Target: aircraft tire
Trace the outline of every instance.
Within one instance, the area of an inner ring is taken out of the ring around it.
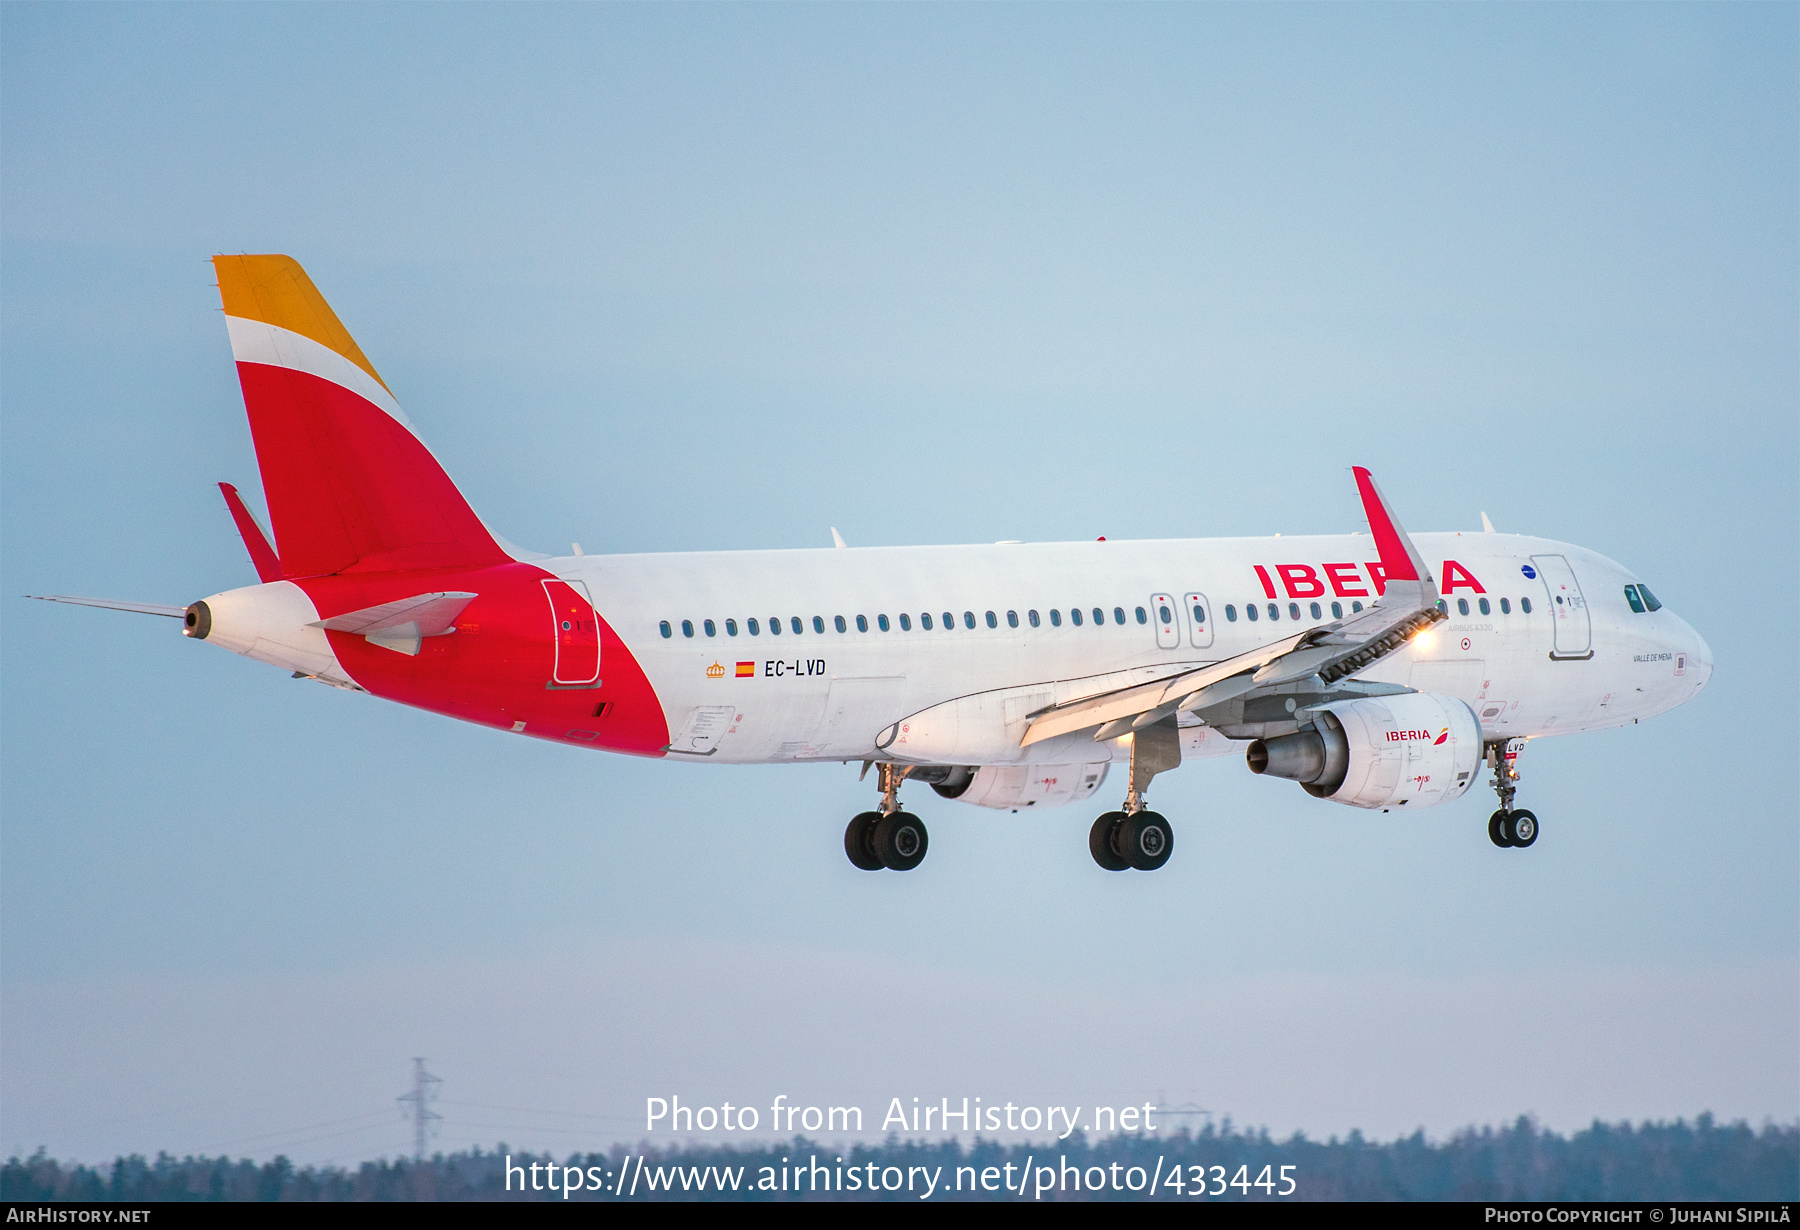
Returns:
[[[1521,809],[1510,813],[1506,825],[1506,832],[1512,846],[1516,848],[1526,848],[1535,843],[1539,834],[1539,826],[1535,814],[1528,810]]]
[[[922,821],[915,815],[900,811],[880,819],[873,827],[871,850],[888,870],[905,871],[913,870],[924,860],[928,847],[928,834]]]
[[[1488,835],[1494,845],[1501,848],[1509,848],[1514,844],[1508,834],[1508,813],[1504,810],[1498,810],[1492,814],[1488,823]]]
[[[1108,812],[1100,816],[1094,823],[1090,831],[1089,842],[1090,854],[1101,869],[1111,872],[1123,871],[1130,868],[1130,863],[1116,851],[1114,841],[1118,826],[1126,817],[1123,812]]]
[[[884,864],[874,852],[871,841],[873,826],[882,819],[880,813],[871,811],[859,814],[852,818],[845,831],[845,851],[849,860],[857,869],[865,871],[878,871],[884,869]]]
[[[1172,828],[1161,814],[1147,810],[1126,817],[1120,824],[1116,841],[1120,853],[1135,870],[1154,871],[1166,864],[1172,852],[1173,842]]]

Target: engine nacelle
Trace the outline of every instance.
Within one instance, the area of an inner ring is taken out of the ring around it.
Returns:
[[[943,797],[974,805],[1000,809],[1048,808],[1086,799],[1094,794],[1105,779],[1110,762],[1085,764],[981,766],[973,769],[962,768],[950,770],[943,781],[932,781],[933,789]],[[916,770],[909,777],[922,776]]]
[[[1433,694],[1410,694],[1336,702],[1310,710],[1314,726],[1290,735],[1251,742],[1246,759],[1253,772],[1297,780],[1312,796],[1359,807],[1431,806],[1459,798],[1477,778],[1484,748],[1479,723],[1470,706],[1456,698]]]

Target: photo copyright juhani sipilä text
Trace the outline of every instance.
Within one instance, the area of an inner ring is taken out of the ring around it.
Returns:
[[[1122,1163],[1078,1167],[1060,1154],[1039,1159],[1034,1153],[1023,1162],[947,1167],[940,1165],[893,1165],[814,1156],[761,1165],[687,1165],[628,1154],[616,1168],[506,1161],[506,1190],[609,1194],[622,1197],[741,1192],[910,1194],[921,1200],[954,1193],[999,1194],[1038,1199],[1065,1192],[1129,1192],[1148,1198],[1240,1195],[1285,1196],[1296,1191],[1295,1166],[1263,1167],[1259,1174],[1242,1165],[1234,1175],[1221,1166],[1168,1164],[1159,1156],[1151,1166]],[[964,1097],[958,1107],[947,1098],[908,1107],[896,1096],[878,1129],[885,1133],[1052,1132],[1061,1141],[1080,1128],[1097,1134],[1156,1131],[1155,1106],[1073,1108],[990,1104]],[[646,1098],[647,1133],[736,1132],[740,1133],[861,1132],[865,1123],[860,1106],[799,1106],[780,1095],[765,1114],[757,1107],[740,1105],[691,1106],[676,1096]]]

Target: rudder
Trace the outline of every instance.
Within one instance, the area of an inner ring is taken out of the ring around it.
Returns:
[[[285,255],[215,256],[214,263],[283,573],[290,578],[358,571],[502,564],[510,560],[415,433],[388,388],[297,261]]]

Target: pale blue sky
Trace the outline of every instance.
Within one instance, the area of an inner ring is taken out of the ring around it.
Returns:
[[[156,1148],[349,1157],[396,1151],[407,1138],[387,1119],[316,1140],[288,1129],[390,1109],[413,1054],[431,1055],[451,1096],[534,1113],[448,1112],[442,1143],[586,1144],[624,1136],[642,1097],[985,1095],[1125,1103],[1165,1093],[1283,1131],[1433,1131],[1535,1111],[1560,1128],[1600,1117],[1800,1112],[1800,846],[1794,752],[1800,379],[1800,87],[1795,6],[6,6],[0,7],[0,654],[0,1144],[91,1157]],[[1633,567],[1713,645],[1719,669],[1696,703],[1636,728],[1534,743],[1522,768],[1546,837],[1524,857],[1487,846],[1488,791],[1415,818],[1333,808],[1222,760],[1159,780],[1156,804],[1179,825],[1176,859],[1157,876],[1103,876],[1087,860],[1087,807],[1021,818],[920,798],[933,850],[920,873],[865,877],[842,859],[842,822],[871,798],[850,767],[723,769],[646,763],[536,745],[315,686],[179,638],[173,623],[20,601],[45,590],[178,603],[254,579],[213,482],[259,485],[207,258],[216,251],[286,251],[302,261],[484,517],[522,545],[593,552],[824,545],[833,524],[854,544],[1339,531],[1358,524],[1349,464],[1370,464],[1411,529],[1509,529],[1579,542]]]

